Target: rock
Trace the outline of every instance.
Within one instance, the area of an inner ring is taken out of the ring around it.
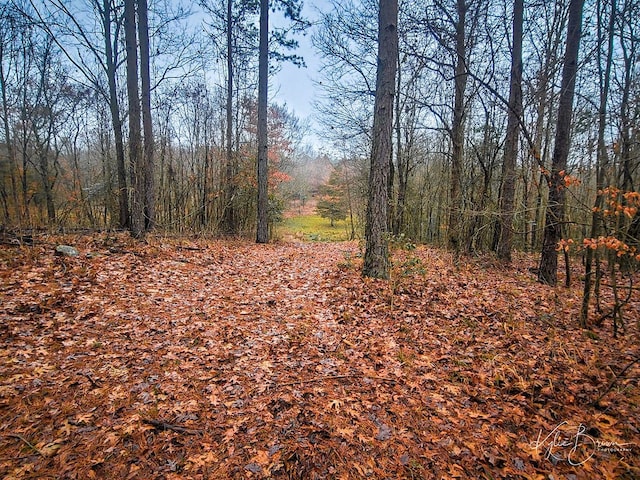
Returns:
[[[55,251],[56,255],[65,256],[75,257],[79,255],[79,251],[75,248],[71,246],[65,245],[60,245],[56,246]]]

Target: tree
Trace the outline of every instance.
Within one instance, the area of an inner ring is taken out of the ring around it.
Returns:
[[[590,238],[597,238],[601,230],[601,212],[604,200],[603,196],[605,171],[608,161],[608,156],[605,141],[605,131],[607,120],[607,106],[609,95],[614,48],[614,31],[616,19],[617,0],[612,0],[608,27],[603,29],[602,20],[602,15],[597,15],[598,27],[598,51],[602,52],[602,46],[606,43],[607,47],[604,66],[601,61],[602,54],[598,55],[599,90],[598,129],[596,168],[596,186],[597,192],[591,219]],[[596,253],[594,249],[588,248],[585,254],[585,276],[582,303],[580,317],[580,323],[581,327],[587,327],[589,306],[592,288],[594,281],[594,273],[593,264]]]
[[[142,140],[141,127],[141,113],[138,83],[139,78],[138,69],[138,51],[136,23],[136,0],[125,0],[124,7],[124,27],[125,35],[127,76],[126,74],[128,106],[129,140],[129,158],[132,189],[131,233],[134,238],[140,238],[144,236],[145,229],[144,224],[144,189]]]
[[[96,20],[102,28],[102,40],[93,36],[90,28],[82,24],[83,14],[73,11],[68,3],[60,0],[49,0],[41,6],[36,6],[35,2],[31,2],[40,21],[40,27],[45,29],[76,70],[81,74],[109,105],[115,146],[118,193],[118,225],[122,228],[130,228],[129,192],[127,186],[127,175],[123,129],[117,83],[119,59],[120,32],[123,20],[119,11],[121,7],[115,4],[113,0],[91,0],[92,11],[97,12]],[[107,78],[107,88],[98,73],[102,70]],[[97,71],[92,63],[93,60],[98,66]],[[78,50],[75,55],[72,51],[74,48]]]
[[[450,204],[448,246],[457,253],[461,250],[462,223],[462,167],[464,159],[464,133],[465,111],[465,92],[467,83],[466,36],[465,32],[466,16],[468,6],[465,0],[457,0],[457,20],[455,24],[455,86],[453,116],[451,131],[452,148],[451,155]]]
[[[516,168],[521,118],[523,110],[522,101],[522,52],[523,32],[524,0],[515,0],[513,14],[513,41],[511,67],[511,76],[508,111],[507,135],[505,140],[502,176],[502,187],[500,209],[500,227],[501,233],[497,251],[498,257],[510,263],[513,238],[513,225],[516,176]]]
[[[398,53],[398,0],[381,0],[379,5],[378,28],[378,56],[372,141],[371,160],[365,230],[365,239],[366,245],[363,269],[363,276],[385,279],[389,277],[389,258],[387,233],[388,229],[388,192],[389,162],[392,155],[393,104]]]
[[[8,81],[11,74],[5,69],[5,64],[12,65],[11,58],[15,56],[15,48],[13,44],[16,40],[13,34],[16,32],[16,20],[17,12],[12,9],[5,2],[0,9],[0,96],[2,103],[2,109],[1,113],[5,147],[7,151],[7,163],[3,167],[0,163],[0,171],[7,174],[10,178],[11,196],[7,191],[3,181],[1,187],[0,185],[5,221],[7,225],[11,222],[11,217],[9,205],[11,197],[19,225],[23,217],[19,209],[18,190],[16,174],[18,170],[16,150],[14,144],[10,114],[11,107]]]
[[[295,55],[289,56],[278,53],[276,46],[270,53],[269,38],[269,0],[260,0],[259,74],[258,85],[258,118],[257,139],[258,143],[257,172],[258,193],[257,198],[257,220],[256,243],[268,243],[269,237],[268,150],[268,135],[267,128],[269,57],[272,53],[279,61],[290,60],[300,63],[301,59]],[[310,24],[302,19],[301,14],[302,3],[298,0],[280,0],[279,5],[283,10],[286,18],[290,19],[294,25],[292,29],[294,33],[304,30]],[[281,32],[275,32],[274,40],[276,44],[288,49],[297,48],[297,42],[287,39],[285,34]]]
[[[112,36],[112,12],[113,8],[111,0],[103,0],[102,8],[97,4],[102,17],[102,22],[104,38],[104,53],[105,59],[104,66],[108,82],[108,99],[115,144],[118,185],[118,194],[119,218],[118,223],[121,228],[130,228],[130,210],[126,176],[126,169],[121,114],[116,80],[118,35]]]
[[[558,110],[554,150],[550,175],[548,180],[549,196],[543,235],[543,243],[538,276],[538,280],[542,283],[554,286],[557,282],[557,249],[558,243],[562,237],[566,194],[564,178],[569,152],[573,105],[578,65],[578,57],[582,26],[582,15],[584,0],[571,0],[569,6],[569,14],[566,46]]]
[[[224,163],[221,187],[224,193],[221,223],[222,232],[230,236],[239,233],[241,223],[239,199],[241,192],[238,180],[240,169],[239,149],[241,131],[240,112],[240,93],[253,84],[254,59],[259,39],[259,31],[254,24],[254,17],[259,11],[259,3],[245,0],[201,0],[200,4],[211,16],[211,22],[209,26],[212,30],[210,36],[216,55],[224,60],[225,72],[224,106],[225,110],[224,125]]]
[[[149,45],[148,32],[147,7],[146,0],[125,0],[124,17],[127,75],[127,91],[129,114],[129,157],[131,176],[132,192],[131,233],[134,238],[141,238],[153,225],[153,155],[153,147],[152,124],[150,105]],[[140,77],[142,81],[142,104],[138,83],[139,79],[138,62],[138,35],[140,39]],[[143,114],[144,128],[144,145],[141,129],[141,113]]]
[[[155,220],[155,200],[154,177],[154,144],[151,108],[151,90],[148,12],[147,0],[137,0],[139,46],[140,54],[141,100],[141,105],[144,143],[143,148],[143,159],[144,183],[143,187],[144,191],[144,227],[147,232],[154,227]]]
[[[268,84],[268,75],[269,65],[268,60],[269,0],[260,0],[260,29],[259,52],[259,68],[257,138],[258,144],[257,169],[258,189],[257,212],[257,224],[256,243],[267,243],[269,239],[268,218],[268,143],[267,120]]]
[[[333,228],[335,221],[343,220],[347,218],[348,209],[347,198],[348,192],[345,191],[345,185],[343,181],[343,176],[342,167],[338,167],[332,171],[327,184],[319,186],[319,199],[316,208],[317,213],[322,217],[330,220],[330,224]]]

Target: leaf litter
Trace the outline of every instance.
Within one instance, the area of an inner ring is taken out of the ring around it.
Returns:
[[[621,373],[639,354],[640,299],[637,294],[626,308],[626,334],[614,339],[606,325],[589,333],[577,328],[581,288],[543,287],[528,270],[536,260],[521,254],[511,269],[480,259],[463,259],[456,267],[450,254],[430,247],[395,253],[392,279],[388,282],[361,278],[357,243],[284,243],[257,245],[244,242],[153,238],[139,245],[122,235],[65,238],[82,253],[74,258],[55,257],[53,243],[1,250],[0,365],[0,475],[4,478],[194,478],[289,478],[294,479],[435,478],[639,478],[640,466],[638,364]]]

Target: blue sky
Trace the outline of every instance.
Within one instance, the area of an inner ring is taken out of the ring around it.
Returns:
[[[314,119],[313,103],[316,98],[314,80],[318,80],[320,61],[311,43],[311,36],[315,27],[311,26],[306,35],[297,37],[301,47],[296,53],[304,58],[307,68],[299,68],[289,63],[283,65],[282,68],[270,83],[270,97],[278,103],[284,103],[303,121],[307,120],[313,129],[319,128]],[[331,8],[328,0],[308,0],[304,2],[303,13],[304,17],[314,23],[318,18],[318,10],[327,11]],[[322,144],[313,131],[307,131],[305,142],[318,149]]]

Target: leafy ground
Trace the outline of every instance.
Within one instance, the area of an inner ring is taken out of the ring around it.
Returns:
[[[503,269],[486,259],[464,260],[456,267],[448,253],[428,248],[397,252],[392,282],[362,280],[356,243],[285,243],[266,245],[153,238],[141,246],[120,235],[63,239],[80,247],[78,258],[54,257],[53,248],[60,238],[44,238],[37,246],[0,249],[0,478],[223,479],[227,478],[360,479],[522,478],[547,479],[640,478],[640,416],[637,363],[623,371],[638,355],[639,297],[627,307],[627,334],[615,340],[608,323],[592,333],[575,328],[580,288],[548,288],[535,283],[532,258],[519,256],[511,269]]]

